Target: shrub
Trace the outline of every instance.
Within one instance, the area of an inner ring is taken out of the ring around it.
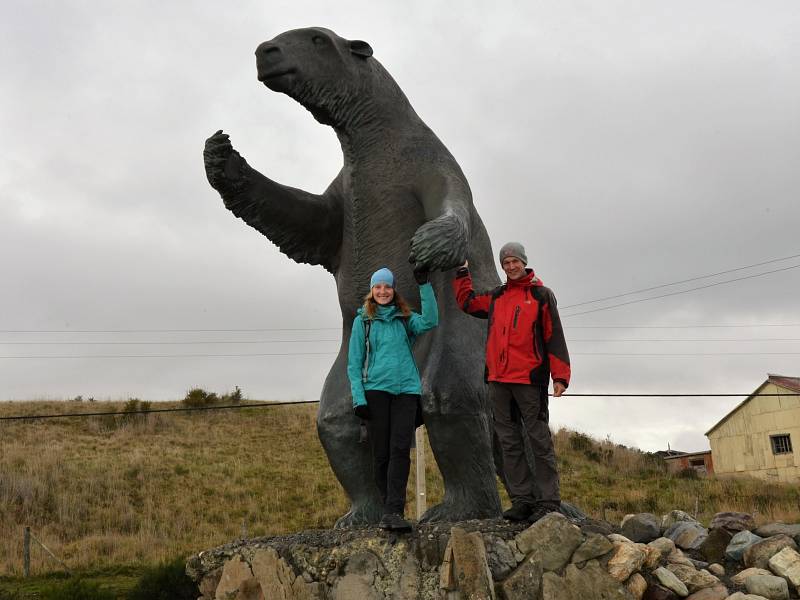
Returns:
[[[197,408],[211,405],[217,402],[218,398],[216,394],[208,392],[201,388],[193,388],[188,391],[182,402],[186,407],[193,408]]]
[[[695,480],[700,478],[696,470],[690,467],[682,469],[675,474],[676,478],[686,479],[690,479]]]
[[[197,587],[185,573],[185,560],[179,557],[170,562],[162,563],[155,567],[151,567],[145,570],[135,587],[128,593],[127,600],[196,600],[198,593]]]
[[[569,442],[570,448],[576,451],[584,452],[593,450],[595,444],[591,438],[585,434],[577,432],[574,432],[569,438]]]
[[[95,584],[84,581],[80,579],[71,579],[65,583],[58,583],[49,585],[42,590],[40,597],[43,600],[115,600],[115,596],[111,592],[100,589],[99,584]]]

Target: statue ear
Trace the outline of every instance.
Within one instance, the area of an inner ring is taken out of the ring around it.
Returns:
[[[373,53],[373,49],[371,47],[367,42],[359,40],[353,40],[349,42],[349,44],[351,53],[366,58],[371,57]]]

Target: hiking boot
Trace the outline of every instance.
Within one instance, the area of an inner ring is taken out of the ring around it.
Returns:
[[[412,527],[410,523],[403,518],[403,516],[397,513],[385,513],[382,517],[379,523],[378,528],[390,531],[411,531]]]
[[[512,506],[507,510],[503,512],[503,518],[512,521],[523,521],[528,520],[534,508],[530,504],[524,503],[512,503]]]
[[[528,518],[529,523],[534,523],[542,518],[548,514],[554,512],[560,512],[560,507],[553,504],[547,503],[543,503],[541,504],[537,504],[532,510]]]

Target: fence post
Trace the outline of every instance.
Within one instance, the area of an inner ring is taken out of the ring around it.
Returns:
[[[415,479],[416,489],[416,515],[418,521],[421,518],[427,507],[426,496],[425,457],[424,425],[416,429],[415,435],[416,441],[416,475]]]
[[[30,527],[26,525],[24,529],[23,552],[23,573],[25,578],[30,577]]]

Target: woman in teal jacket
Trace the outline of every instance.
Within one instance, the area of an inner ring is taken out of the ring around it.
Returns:
[[[350,380],[355,414],[366,421],[373,458],[373,472],[375,481],[384,503],[383,516],[379,525],[382,529],[397,530],[411,530],[410,524],[404,520],[405,494],[410,466],[410,451],[421,392],[420,376],[412,352],[415,337],[438,326],[438,309],[434,293],[426,271],[415,271],[415,278],[420,285],[421,314],[412,311],[394,288],[394,276],[388,268],[381,268],[372,275],[369,292],[353,323],[348,356],[348,376]]]

